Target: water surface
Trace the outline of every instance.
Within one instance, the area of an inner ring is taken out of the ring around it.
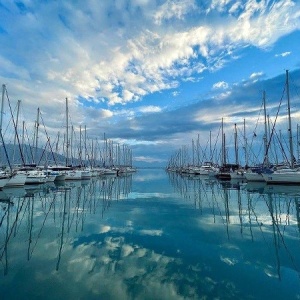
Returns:
[[[300,299],[300,222],[300,187],[270,186],[262,184],[248,184],[240,182],[221,182],[204,177],[184,177],[158,169],[140,170],[131,176],[94,178],[88,181],[68,182],[60,186],[54,184],[14,189],[5,189],[1,192],[0,215],[1,299],[236,299]]]

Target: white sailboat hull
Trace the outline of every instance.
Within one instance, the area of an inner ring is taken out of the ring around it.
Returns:
[[[18,186],[24,186],[25,184],[26,178],[27,178],[26,174],[21,173],[17,173],[13,175],[6,184],[5,186],[9,187]]]
[[[272,184],[280,184],[289,183],[291,184],[300,183],[300,171],[292,171],[288,172],[276,172],[269,174],[262,174],[263,177],[266,182]]]
[[[262,174],[257,173],[253,172],[247,172],[244,174],[247,181],[260,182],[265,182],[265,180],[262,175]]]

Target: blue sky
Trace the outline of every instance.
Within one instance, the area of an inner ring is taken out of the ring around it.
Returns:
[[[246,1],[215,0],[209,1],[183,0],[179,1],[141,0],[66,1],[34,0],[19,1],[1,0],[0,5],[0,75],[2,84],[6,85],[13,106],[20,98],[22,102],[22,116],[28,128],[32,128],[35,120],[37,107],[41,110],[48,133],[56,136],[58,131],[64,131],[65,98],[68,97],[71,120],[75,130],[79,130],[79,125],[86,126],[89,139],[102,138],[103,134],[117,142],[130,145],[133,150],[135,165],[165,165],[173,152],[184,145],[188,145],[200,135],[200,144],[205,148],[210,132],[215,140],[223,117],[225,122],[229,146],[232,141],[234,122],[242,130],[243,119],[246,118],[246,130],[249,140],[253,134],[261,106],[262,90],[266,90],[269,115],[274,118],[285,82],[285,70],[289,70],[293,88],[292,101],[293,125],[299,121],[300,51],[300,2],[291,0],[261,1],[250,0]],[[282,116],[282,132],[284,129],[284,116]]]

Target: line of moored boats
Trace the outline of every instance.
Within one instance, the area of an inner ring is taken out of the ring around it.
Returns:
[[[27,184],[40,184],[48,182],[59,182],[67,180],[88,180],[93,177],[110,175],[115,176],[119,176],[117,175],[132,173],[136,171],[136,169],[130,166],[113,167],[109,168],[102,167],[88,168],[84,167],[78,168],[63,166],[53,166],[43,167],[28,165],[30,166],[26,166],[15,168],[12,172],[5,169],[0,171],[0,188],[7,187],[14,187],[23,186]]]
[[[181,174],[198,175],[204,175],[208,176],[215,177],[222,180],[229,180],[233,179],[249,181],[254,182],[265,182],[269,184],[300,184],[300,167],[296,166],[290,166],[286,164],[279,165],[266,167],[267,166],[259,165],[251,167],[247,167],[243,168],[237,164],[225,164],[220,167],[217,165],[210,162],[205,162],[200,166],[169,167],[167,167],[167,171],[173,172],[177,172]]]

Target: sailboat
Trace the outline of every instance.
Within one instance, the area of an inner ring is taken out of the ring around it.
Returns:
[[[223,127],[224,127],[223,118],[222,119],[222,144],[221,149],[222,159],[222,163],[218,173],[214,176],[217,176],[215,177],[221,180],[231,180],[231,173],[232,173],[239,169],[239,165],[237,164],[226,163],[227,158],[226,155],[226,149],[225,151],[226,145],[225,147],[226,143],[225,135]]]
[[[289,83],[289,77],[288,70],[286,70],[286,88],[287,92],[288,124],[289,140],[290,162],[290,166],[288,167],[281,168],[277,170],[270,174],[264,173],[262,175],[265,181],[269,184],[296,184],[300,183],[300,170],[297,168],[295,168],[295,160],[293,152],[293,145],[292,130],[291,119],[290,106]]]
[[[70,147],[69,140],[69,124],[68,120],[69,116],[68,109],[68,100],[66,97],[66,159],[65,176],[65,180],[81,180],[81,170],[76,169],[69,166],[69,145]]]
[[[8,187],[17,186],[23,186],[25,183],[26,179],[26,175],[23,174],[16,171],[13,171],[6,150],[2,132],[3,115],[4,105],[4,100],[6,91],[6,87],[3,83],[2,88],[2,97],[1,106],[0,127],[0,132],[1,140],[5,153],[9,167],[9,171],[3,171],[0,177],[0,188],[2,188],[5,186],[10,186]]]
[[[256,182],[265,182],[265,180],[263,176],[262,177],[262,173],[266,171],[270,164],[269,165],[268,150],[268,133],[267,124],[266,103],[266,95],[264,90],[263,93],[263,99],[264,119],[264,139],[263,137],[264,143],[264,159],[263,164],[248,168],[247,169],[244,175],[247,181]]]
[[[245,179],[244,173],[245,173],[244,169],[241,168],[239,162],[238,152],[237,139],[237,127],[235,123],[234,129],[235,127],[234,135],[235,153],[235,164],[237,167],[236,169],[231,171],[230,174],[231,179],[239,179],[237,180]]]

